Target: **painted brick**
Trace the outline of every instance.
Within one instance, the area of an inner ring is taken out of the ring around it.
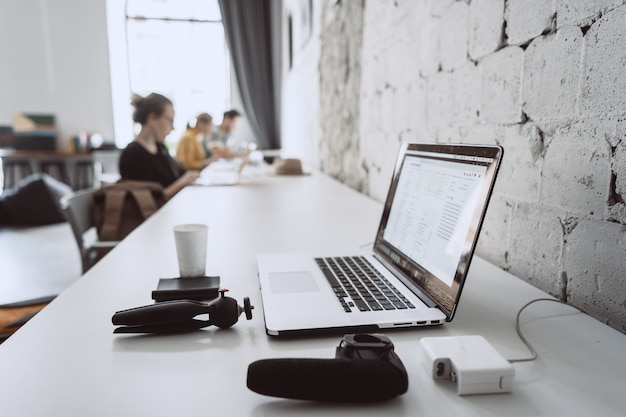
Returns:
[[[493,144],[493,145],[502,143],[504,138],[504,127],[499,125],[472,125],[474,126],[460,127],[461,143],[476,144]]]
[[[389,186],[398,150],[400,146],[400,140],[384,134],[375,137],[371,136],[362,142],[363,151],[367,151],[367,157],[365,157],[363,162],[367,167],[369,171],[368,180],[368,194],[378,201],[384,202]]]
[[[503,128],[501,144],[504,149],[504,155],[496,185],[496,191],[507,197],[516,201],[538,202],[541,177],[541,171],[543,164],[543,158],[535,148],[543,146],[536,143],[540,140],[536,126],[530,122],[523,125],[516,125]]]
[[[388,78],[388,61],[386,52],[382,52],[371,58],[369,62],[363,64],[362,79],[363,81],[361,87],[360,87],[362,91],[377,92],[381,91],[384,87]]]
[[[583,68],[583,82],[581,102],[582,117],[605,113],[618,114],[623,114],[626,104],[626,88],[624,88],[624,72],[626,61],[626,6],[623,6],[604,16],[593,25],[585,35],[586,44]]]
[[[505,11],[505,19],[507,23],[506,30],[507,40],[509,45],[521,45],[549,30],[553,23],[553,16],[555,12],[553,1],[547,0],[507,0]]]
[[[369,134],[377,134],[377,129],[380,124],[377,118],[378,113],[376,110],[376,106],[377,102],[375,99],[375,92],[363,92],[362,90],[361,95],[365,103],[362,105],[360,110],[359,131],[362,132],[361,137],[364,137],[363,132]]]
[[[482,74],[482,84],[480,108],[480,119],[488,123],[519,123],[522,119],[521,86],[521,82],[524,52],[520,47],[508,47],[486,57],[482,61],[479,66]]]
[[[559,28],[570,25],[584,26],[592,23],[602,15],[622,4],[624,4],[624,0],[559,0],[557,6],[557,28]]]
[[[497,50],[502,42],[504,18],[504,0],[473,0],[469,6],[469,43],[468,47],[470,57],[475,60]]]
[[[626,122],[623,118],[616,121],[616,127],[615,136],[607,141],[614,143],[613,148],[613,159],[611,169],[614,180],[611,185],[606,216],[608,220],[616,221],[622,224],[626,224]]]
[[[587,216],[591,218],[602,218],[608,196],[608,186],[610,179],[610,160],[611,148],[604,137],[614,131],[614,126],[607,121],[594,119],[587,119],[559,129],[550,142],[545,154],[540,195],[543,203],[554,207],[565,208],[574,215]]]
[[[396,7],[391,10],[393,10],[393,26],[397,28],[396,35],[400,36],[406,40],[411,40],[415,39],[415,34],[418,28],[415,25],[415,13],[407,12],[406,8]],[[416,8],[420,7],[418,2],[418,4]]]
[[[441,19],[432,19],[424,24],[424,26],[419,30],[418,35],[417,44],[419,60],[419,71],[420,75],[425,76],[431,75],[437,72],[439,69],[441,61],[440,52],[440,38]]]
[[[502,268],[509,269],[508,256],[508,248],[510,236],[510,226],[512,210],[512,205],[504,198],[499,195],[494,193],[491,198],[483,223],[475,253]]]
[[[394,110],[394,93],[392,87],[388,87],[382,90],[381,99],[380,115],[382,128],[388,133],[393,133],[392,126],[393,128]]]
[[[437,128],[447,125],[457,126],[474,124],[477,120],[480,92],[480,74],[476,66],[472,62],[468,63],[452,72],[444,72],[436,74],[428,78],[428,107],[427,111],[429,126]]]
[[[624,277],[624,261],[626,257],[626,226],[614,223],[586,220],[582,219],[567,238],[564,253],[564,262],[563,269],[567,279],[567,291],[568,301],[583,308],[585,311],[621,331],[626,333],[626,316],[624,312],[626,305],[626,281]]]
[[[407,126],[410,131],[414,131],[425,130],[427,123],[427,108],[426,101],[427,89],[426,82],[418,77],[410,85],[410,91],[409,102],[406,104],[409,111],[408,115]]]
[[[579,86],[581,55],[583,44],[583,36],[579,28],[569,27],[558,31],[556,34],[536,38],[528,47],[525,52],[523,78],[524,79],[522,96],[523,100],[523,109],[531,120],[554,120],[571,118],[575,115]]]
[[[446,9],[443,15],[440,29],[440,49],[441,65],[444,70],[449,70],[464,64],[466,60],[468,51],[468,39],[469,9],[467,4],[463,2],[457,2]],[[454,31],[449,29],[454,27]]]
[[[391,126],[393,134],[399,137],[401,133],[408,130],[410,114],[412,110],[409,106],[411,97],[411,93],[409,87],[403,87],[395,89],[393,96],[393,117]]]
[[[553,295],[558,296],[561,291],[560,280],[554,278],[560,276],[561,268],[561,259],[563,240],[563,228],[560,221],[565,215],[565,211],[557,211],[549,208],[523,203],[519,203],[514,206],[511,224],[511,234],[509,246],[509,256],[510,272],[519,277],[529,281],[534,285]]]
[[[456,0],[435,0],[430,2],[431,4],[431,13],[433,16],[440,17],[454,4]]]
[[[477,123],[480,105],[481,78],[479,68],[471,62],[467,62],[466,64],[456,69],[452,74],[453,86],[449,110],[451,113],[453,125],[465,126]]]
[[[432,20],[433,16],[431,12],[431,4],[427,1],[404,0],[399,4],[398,8],[400,12],[406,15],[408,28],[409,27],[413,29],[412,34],[417,35],[418,29],[424,26],[423,25]],[[382,0],[384,7],[389,7],[388,1]]]
[[[452,126],[444,126],[446,127],[441,127],[437,130],[436,135],[436,143],[458,143],[462,142],[463,137],[462,133],[458,127]]]
[[[387,11],[385,1],[377,0],[366,1],[364,10],[363,17],[365,28],[366,31],[370,30],[375,27],[379,26],[384,27],[385,22],[380,18],[387,15]]]
[[[419,64],[416,54],[409,54],[405,52],[413,47],[413,42],[411,38],[399,37],[393,41],[393,42],[388,49],[390,58],[388,64],[390,68],[388,82],[393,85],[399,87],[406,87],[412,82],[419,70]]]
[[[448,109],[450,105],[449,97],[451,96],[451,74],[441,72],[428,77],[427,83],[427,103],[428,101],[427,113],[428,127],[435,128],[449,124]]]

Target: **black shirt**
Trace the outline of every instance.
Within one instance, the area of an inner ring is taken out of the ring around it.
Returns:
[[[157,154],[152,154],[140,144],[136,142],[131,142],[124,150],[121,154],[119,162],[120,175],[123,180],[136,180],[151,181],[160,183],[163,187],[167,187],[177,180],[185,171],[169,154],[163,143],[157,143]]]

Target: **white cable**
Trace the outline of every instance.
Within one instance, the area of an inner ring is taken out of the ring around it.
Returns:
[[[573,306],[562,301],[557,299],[549,298],[539,298],[530,301],[520,308],[517,314],[516,319],[516,330],[519,337],[529,350],[531,352],[532,356],[528,358],[512,359],[507,360],[511,363],[526,362],[535,360],[538,356],[536,351],[523,335],[521,331],[519,319],[522,312],[529,306],[537,302],[541,301],[545,301],[556,302],[562,304],[567,305],[576,309],[581,312],[584,312],[577,307]]]

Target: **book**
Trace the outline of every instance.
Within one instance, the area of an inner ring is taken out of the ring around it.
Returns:
[[[187,299],[198,301],[207,301],[217,298],[219,294],[220,276],[203,276],[205,277],[181,278],[161,278],[156,289],[152,293],[152,299],[156,301],[165,301]]]

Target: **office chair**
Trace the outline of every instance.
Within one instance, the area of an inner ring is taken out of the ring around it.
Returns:
[[[97,237],[97,233],[92,213],[92,195],[95,189],[87,189],[72,193],[64,197],[60,200],[60,204],[72,229],[76,241],[81,255],[83,275],[94,265],[116,245],[119,241],[99,241]]]

